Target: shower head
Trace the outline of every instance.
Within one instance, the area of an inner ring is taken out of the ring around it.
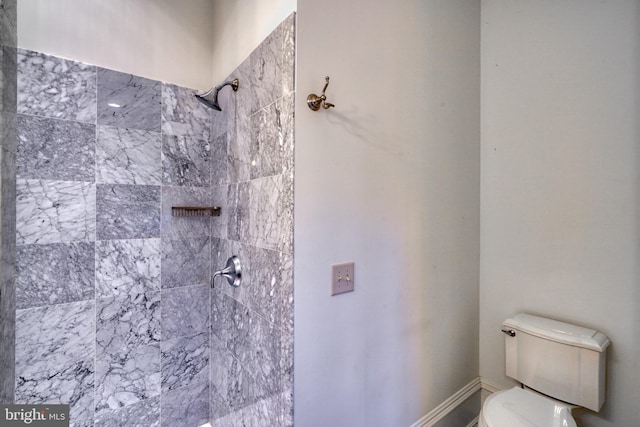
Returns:
[[[239,84],[238,78],[233,80],[227,81],[215,87],[204,93],[200,94],[195,94],[196,99],[205,105],[218,111],[222,111],[218,101],[218,96],[219,90],[225,86],[230,85],[234,92],[238,90]]]

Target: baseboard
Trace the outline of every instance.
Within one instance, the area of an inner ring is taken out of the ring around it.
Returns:
[[[477,417],[469,423],[466,427],[476,427],[478,426],[479,418],[480,417]]]
[[[478,377],[466,385],[419,420],[409,427],[431,427],[441,420],[454,410],[477,391],[481,389],[481,379]]]
[[[486,391],[490,393],[494,393],[502,390],[502,388],[491,382],[483,378],[480,378],[480,380],[481,388]]]

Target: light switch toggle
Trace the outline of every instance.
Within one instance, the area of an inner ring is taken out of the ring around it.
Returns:
[[[331,295],[337,295],[343,293],[354,291],[354,262],[349,262],[345,263],[335,264],[331,266]]]

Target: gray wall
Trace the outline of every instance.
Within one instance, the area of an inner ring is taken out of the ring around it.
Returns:
[[[482,214],[480,306],[480,372],[483,378],[503,388],[513,384],[504,375],[504,357],[501,321],[522,310],[584,325],[602,331],[613,341],[609,350],[607,401],[599,414],[577,413],[584,425],[596,427],[637,425],[640,418],[640,379],[638,359],[640,352],[640,249],[639,243],[640,161],[640,3],[636,0],[606,1],[517,1],[489,0],[482,3]]]
[[[8,0],[1,3],[0,18],[0,403],[9,403],[13,401],[14,385],[15,293],[15,156],[16,145],[15,126],[16,98],[16,0]]]
[[[480,2],[463,0],[447,1],[389,1],[363,2],[298,0],[296,134],[295,247],[295,421],[299,426],[409,426],[478,377],[478,310],[480,130]],[[330,296],[330,264],[355,260],[355,292],[334,297]],[[308,93],[320,93],[327,74],[331,79],[326,95],[337,107],[312,113],[305,103]]]

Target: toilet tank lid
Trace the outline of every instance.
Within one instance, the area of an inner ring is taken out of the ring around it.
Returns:
[[[520,313],[502,322],[504,327],[522,331],[557,342],[589,349],[600,352],[605,351],[611,341],[604,334],[592,329],[525,313]]]

